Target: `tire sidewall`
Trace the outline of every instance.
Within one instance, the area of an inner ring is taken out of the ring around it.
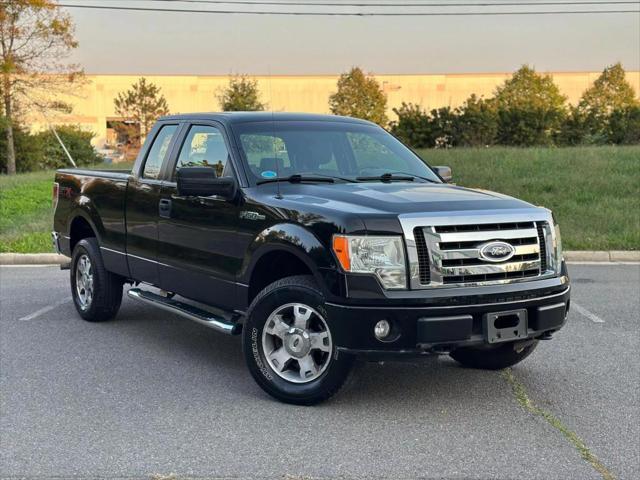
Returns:
[[[330,324],[321,294],[317,291],[302,285],[287,285],[273,290],[260,298],[253,304],[248,313],[248,317],[243,328],[243,349],[248,367],[252,375],[261,387],[273,396],[281,400],[292,403],[315,403],[317,397],[322,397],[327,392],[332,392],[341,386],[350,368],[351,362],[350,356],[341,354],[336,347],[336,342],[332,332],[333,346],[330,362],[325,371],[316,379],[307,383],[294,383],[281,378],[271,367],[267,361],[262,346],[262,337],[266,322],[271,313],[283,305],[290,303],[302,303],[316,310],[325,320],[330,329]]]
[[[79,241],[75,247],[72,255],[72,259],[70,267],[70,277],[72,296],[76,309],[83,319],[90,319],[94,316],[98,299],[98,294],[102,286],[99,272],[102,270],[97,266],[101,265],[101,259],[92,242],[90,239],[84,239]],[[79,301],[76,286],[76,274],[77,263],[83,254],[86,254],[90,259],[93,278],[93,297],[89,308],[83,309]]]

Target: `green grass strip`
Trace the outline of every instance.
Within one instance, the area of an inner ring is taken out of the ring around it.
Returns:
[[[453,170],[453,181],[464,187],[484,189],[509,195],[536,205],[544,206],[552,210],[561,227],[564,250],[638,250],[640,243],[640,216],[631,214],[640,210],[640,146],[618,147],[528,148],[499,147],[480,149],[476,148],[419,150],[420,155],[431,165],[450,165]]]
[[[559,431],[574,447],[580,454],[583,459],[587,462],[606,480],[615,480],[615,476],[610,472],[590,450],[581,438],[552,413],[536,405],[529,397],[523,384],[515,378],[511,369],[509,368],[502,371],[502,376],[510,385],[514,395],[521,406],[531,413],[542,418],[553,427]]]

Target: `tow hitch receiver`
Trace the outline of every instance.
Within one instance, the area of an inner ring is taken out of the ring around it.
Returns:
[[[527,309],[516,310],[492,313],[486,314],[483,319],[483,331],[488,343],[496,343],[510,341],[525,338],[527,338],[528,325],[527,324]]]

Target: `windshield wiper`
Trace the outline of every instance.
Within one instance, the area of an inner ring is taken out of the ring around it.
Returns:
[[[379,181],[387,183],[394,181],[413,181],[417,178],[423,180],[433,183],[438,183],[433,180],[427,178],[412,174],[404,172],[389,172],[383,174],[379,176],[366,176],[356,177],[356,180],[361,181]]]
[[[283,182],[297,183],[306,182],[314,182],[331,183],[335,183],[335,179],[327,176],[307,175],[294,174],[286,177],[279,177],[261,180],[256,181],[256,185],[260,185],[268,183]]]

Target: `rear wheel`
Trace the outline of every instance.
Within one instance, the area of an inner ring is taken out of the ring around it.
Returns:
[[[538,343],[537,340],[532,343],[518,348],[516,343],[506,343],[496,347],[487,348],[477,347],[465,347],[457,349],[451,352],[450,356],[465,367],[492,370],[498,370],[510,367],[520,362],[530,355],[535,349]]]
[[[117,313],[121,304],[123,288],[123,278],[106,270],[103,263],[97,240],[93,238],[87,238],[79,241],[73,251],[70,271],[71,289],[74,302],[76,309],[82,318],[88,321],[98,322],[112,319]]]
[[[311,276],[298,276],[282,279],[268,286],[252,301],[243,330],[243,348],[248,367],[255,380],[267,393],[284,402],[296,404],[310,405],[324,401],[336,393],[344,383],[352,366],[353,357],[338,352],[327,321],[323,297]]]

